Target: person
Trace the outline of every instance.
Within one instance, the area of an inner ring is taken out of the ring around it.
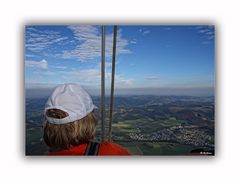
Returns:
[[[96,120],[93,112],[96,107],[93,102],[89,94],[80,86],[76,84],[62,84],[64,85],[57,86],[45,104],[44,115],[45,120],[43,126],[44,133],[43,134],[43,138],[49,149],[48,155],[97,155],[101,156],[108,155],[115,155],[124,156],[130,155],[129,151],[125,148],[115,143],[110,141],[106,141],[101,143],[93,142],[95,136],[96,128]]]

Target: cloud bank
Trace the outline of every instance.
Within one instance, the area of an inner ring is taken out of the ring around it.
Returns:
[[[44,60],[39,61],[35,61],[27,60],[25,62],[25,66],[29,68],[40,69],[47,69],[48,67],[48,62],[47,61],[43,59]]]
[[[63,58],[67,59],[70,58],[74,58],[80,61],[82,61],[97,58],[101,56],[101,33],[98,29],[97,27],[84,25],[85,26],[69,26],[68,28],[73,31],[74,37],[79,43],[73,50],[63,52]],[[131,42],[126,39],[122,37],[122,35],[121,31],[118,31],[117,42],[117,54],[127,54],[132,52],[126,47],[131,43]],[[112,54],[113,40],[113,34],[106,34],[106,44],[105,55],[109,58]]]

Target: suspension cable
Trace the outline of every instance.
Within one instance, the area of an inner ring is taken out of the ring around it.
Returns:
[[[114,88],[115,72],[115,68],[116,54],[116,50],[117,34],[117,27],[115,24],[114,29],[113,42],[112,59],[112,71],[111,88],[110,102],[110,106],[109,123],[109,131],[108,133],[109,137],[109,141],[111,140],[112,134],[112,126],[113,112],[113,108],[114,92]]]
[[[101,53],[101,122],[102,136],[102,140],[100,141],[104,142],[105,130],[105,31],[106,27],[104,26],[102,26],[102,36]]]

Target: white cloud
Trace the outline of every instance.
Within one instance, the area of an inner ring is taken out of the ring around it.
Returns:
[[[170,27],[165,27],[164,30],[169,31],[173,29]]]
[[[202,26],[196,26],[196,29],[202,29],[204,27]]]
[[[202,33],[203,33],[203,34],[209,31],[208,29],[201,29],[197,32]]]
[[[26,60],[25,65],[26,67],[38,69],[47,69],[48,67],[48,62],[47,61],[43,59],[44,60],[38,61],[36,61]]]
[[[25,57],[29,57],[30,58],[35,57],[35,55],[31,54],[25,54]]]
[[[201,43],[201,44],[206,45],[210,44],[210,42],[208,41],[204,41],[202,42]]]
[[[135,44],[138,43],[134,40],[131,40],[130,42],[131,44]]]
[[[146,30],[141,33],[144,35],[149,34],[151,32],[148,30]]]
[[[141,29],[137,30],[143,35],[149,34],[150,32],[150,30]]]
[[[42,55],[49,57],[61,58],[66,59],[76,59],[79,61],[86,61],[92,59],[100,58],[101,54],[101,30],[97,26],[87,25],[83,25],[79,26],[68,26],[67,28],[73,32],[73,39],[70,37],[62,36],[61,32],[49,30],[43,30],[39,28],[33,27],[26,27],[26,42],[25,46],[27,50],[31,53],[42,53]],[[117,37],[117,55],[122,54],[127,54],[131,52],[127,46],[130,44],[136,44],[136,41],[130,41],[122,37],[122,30],[119,29]],[[107,58],[111,57],[112,53],[113,39],[113,33],[110,34],[106,34],[106,47],[105,54]],[[63,48],[66,47],[65,49],[56,49],[56,45],[61,45]],[[68,44],[72,46],[64,46]]]
[[[101,77],[101,70],[99,66],[98,66],[95,68],[85,69],[81,70],[63,71],[61,72],[61,76],[64,80],[66,82],[75,82],[80,84],[83,85],[91,86],[97,88],[95,87],[100,87]],[[122,87],[120,88],[128,87],[132,85],[132,79],[127,79],[122,76],[123,75],[116,74],[115,77],[115,87]],[[106,69],[105,75],[105,79],[106,87],[109,88],[110,88],[111,78],[111,70]]]
[[[72,71],[66,72],[62,72],[62,75],[66,77],[63,78],[70,80],[79,81],[86,83],[91,83],[96,82],[100,80],[100,71],[97,69],[83,69],[85,70]]]
[[[47,70],[49,71],[44,71],[43,74],[49,76],[56,75],[56,73],[52,71],[51,71]]]
[[[56,66],[57,69],[67,69],[67,67],[65,66]]]
[[[115,78],[116,79],[115,82],[115,87],[118,88],[128,88],[132,86],[133,84],[133,79],[127,79],[123,77],[120,75],[116,75]]]
[[[214,41],[215,34],[214,30],[214,26],[197,26],[196,28],[197,32],[202,36],[200,37],[203,41],[200,43],[204,45],[210,44],[213,39]]]
[[[59,32],[47,30],[41,30],[31,27],[27,27],[26,30],[26,43],[25,45],[27,49],[33,52],[40,52],[48,47],[53,44],[58,44],[68,39],[67,37],[62,36]]]
[[[101,53],[101,34],[97,27],[84,25],[85,26],[69,26],[69,28],[73,31],[75,39],[79,41],[80,44],[75,47],[75,49],[68,51],[64,51],[63,54],[63,58],[67,59],[70,58],[76,58],[80,61],[83,61],[100,57]],[[126,47],[131,43],[126,39],[124,37],[123,39],[121,31],[118,31],[117,40],[117,54],[127,54],[132,52]],[[112,54],[113,38],[113,34],[106,34],[106,48],[105,53],[106,57],[110,57]]]
[[[144,78],[147,80],[154,81],[155,80],[159,80],[159,77],[157,76],[148,76]]]

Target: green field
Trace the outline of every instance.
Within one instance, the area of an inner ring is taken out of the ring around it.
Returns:
[[[187,155],[191,152],[190,151],[194,149],[194,147],[189,145],[183,145],[175,143],[167,143],[163,142],[159,143],[143,142],[136,142],[128,143],[118,142],[118,144],[120,144],[129,150],[130,153],[134,155]]]

